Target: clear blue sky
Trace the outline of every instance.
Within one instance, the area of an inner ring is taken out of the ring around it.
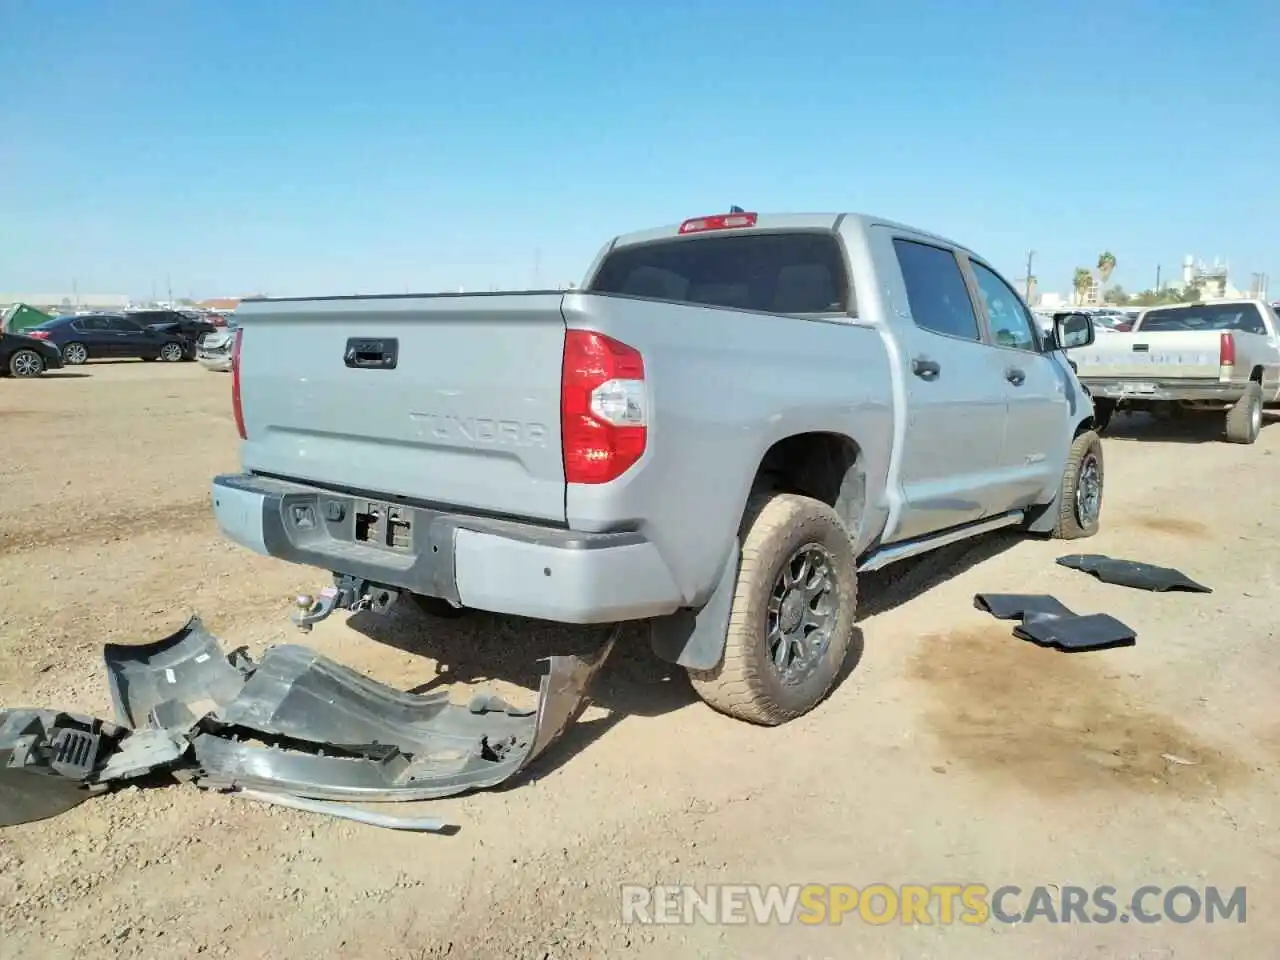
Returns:
[[[1109,247],[1120,261],[1114,280],[1133,290],[1175,274],[1183,254],[1229,257],[1236,285],[1247,287],[1250,271],[1268,271],[1280,296],[1280,15],[1275,0],[1231,0],[1185,7],[1148,0],[1102,4],[824,0],[599,3],[593,2],[209,2],[0,0],[0,291],[163,293],[169,275],[175,296],[332,293],[521,286],[579,279],[599,245],[613,234],[741,205],[751,210],[854,210],[892,217],[954,237],[990,257],[1011,279],[1022,275],[1025,250],[1036,248],[1041,290],[1067,291],[1072,269]]]

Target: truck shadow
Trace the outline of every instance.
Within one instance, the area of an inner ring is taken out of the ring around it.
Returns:
[[[377,642],[436,661],[436,677],[408,691],[419,695],[451,684],[509,684],[531,692],[526,701],[531,704],[547,667],[542,659],[555,655],[587,654],[598,650],[615,628],[611,625],[587,627],[473,611],[455,619],[438,618],[422,612],[409,600],[401,600],[385,615],[362,612],[349,616],[346,625]],[[594,738],[625,715],[658,716],[687,706],[696,699],[682,669],[659,660],[651,650],[647,630],[642,622],[623,625],[614,649],[590,687],[590,701],[610,712],[608,717],[574,725],[592,728]]]
[[[1002,530],[938,549],[920,557],[904,560],[878,571],[860,576],[858,618],[862,620],[887,612],[915,599],[929,590],[1010,549],[1027,538],[1025,533]]]
[[[1224,414],[1219,412],[1187,413],[1172,419],[1158,419],[1146,413],[1140,412],[1127,413],[1121,412],[1115,415],[1102,435],[1104,442],[1163,442],[1193,444],[1212,443],[1224,443]],[[1280,419],[1280,411],[1266,410],[1263,416],[1263,431]]]

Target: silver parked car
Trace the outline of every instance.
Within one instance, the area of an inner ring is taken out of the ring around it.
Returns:
[[[205,369],[217,372],[230,372],[231,362],[237,324],[235,318],[228,318],[226,327],[205,335],[200,342],[197,355],[197,359]]]

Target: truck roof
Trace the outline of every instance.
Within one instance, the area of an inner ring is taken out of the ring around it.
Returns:
[[[1246,297],[1224,297],[1222,298],[1213,298],[1190,302],[1144,307],[1143,312],[1158,310],[1188,309],[1206,306],[1241,304],[1252,304],[1256,306],[1268,306],[1268,301],[1262,298]]]
[[[754,230],[767,230],[808,229],[833,230],[852,222],[862,227],[880,226],[897,229],[972,253],[967,247],[945,237],[885,218],[856,212],[810,213],[789,212],[755,214],[757,218],[754,227],[734,227],[732,233],[748,233]],[[682,222],[618,235],[610,245],[612,249],[679,237]],[[709,231],[709,236],[724,235],[718,231]],[[718,214],[703,214],[697,216],[715,216]]]

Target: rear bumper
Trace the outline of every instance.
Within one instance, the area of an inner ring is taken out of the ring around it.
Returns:
[[[556,528],[465,515],[419,507],[395,505],[399,521],[409,529],[395,549],[356,541],[357,517],[367,511],[370,501],[356,496],[250,474],[217,476],[212,483],[213,511],[222,531],[229,539],[260,554],[365,579],[373,583],[440,598],[475,609],[569,623],[604,623],[666,615],[685,605],[677,585],[655,546],[638,533],[588,534]]]
[[[1160,380],[1156,379],[1142,380],[1135,378],[1095,378],[1082,377],[1081,382],[1095,399],[1146,401],[1211,401],[1234,402],[1244,395],[1246,382]]]

